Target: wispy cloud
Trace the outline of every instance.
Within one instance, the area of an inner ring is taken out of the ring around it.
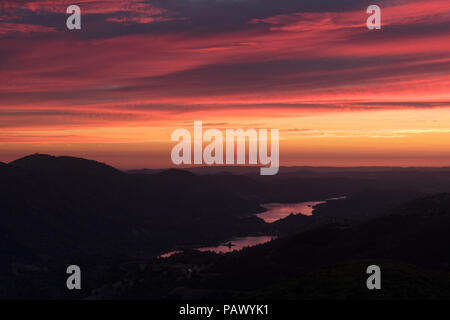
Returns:
[[[445,0],[417,1],[384,1],[380,3],[382,10],[382,30],[370,31],[365,28],[367,1],[308,1],[274,0],[211,1],[81,0],[76,2],[82,9],[82,30],[72,32],[65,28],[66,8],[72,1],[37,0],[31,1],[1,1],[0,28],[0,126],[11,133],[6,140],[31,141],[34,134],[44,140],[93,141],[72,132],[64,132],[67,139],[58,137],[58,130],[109,128],[114,129],[81,135],[105,140],[121,138],[111,132],[127,132],[119,128],[154,126],[166,127],[200,117],[207,123],[261,123],[267,125],[266,117],[277,121],[312,114],[324,115],[342,112],[350,113],[374,110],[427,110],[450,107],[450,3]],[[357,132],[351,128],[322,130],[303,124],[308,130],[292,129],[298,125],[286,124],[282,132],[289,135],[375,138],[412,136],[412,131],[379,131]],[[442,131],[427,132],[425,127],[419,134],[447,134]],[[420,130],[421,125],[403,129]],[[140,132],[129,139],[139,139]]]

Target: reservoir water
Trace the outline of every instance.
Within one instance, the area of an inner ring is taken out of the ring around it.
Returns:
[[[212,251],[216,253],[225,253],[242,250],[243,248],[248,247],[254,246],[272,241],[277,237],[274,236],[251,236],[247,237],[239,237],[233,238],[229,241],[216,246],[204,247],[196,249],[203,252]]]
[[[227,253],[241,250],[246,247],[250,247],[269,242],[277,238],[274,236],[249,236],[247,237],[235,237],[226,242],[224,242],[218,245],[213,246],[209,246],[194,248],[197,250],[203,252],[211,251],[217,253]],[[157,257],[161,258],[167,258],[179,253],[184,252],[181,250],[175,250],[162,254]]]
[[[267,211],[256,215],[267,223],[271,223],[284,218],[290,215],[291,213],[295,215],[300,214],[310,216],[313,214],[314,208],[317,205],[325,203],[328,201],[345,199],[346,197],[340,197],[330,198],[323,201],[318,201],[295,203],[288,204],[276,203],[271,203],[262,205]]]
[[[314,201],[288,204],[274,203],[261,205],[268,210],[256,215],[266,222],[271,223],[290,215],[291,213],[296,214],[300,214],[310,216],[314,213],[314,206],[324,203],[328,201],[345,199],[347,197],[342,197],[330,198],[323,201]],[[275,236],[269,236],[264,236],[235,237],[227,241],[215,246],[199,247],[195,249],[203,252],[210,251],[217,253],[225,253],[242,250],[244,248],[266,243],[275,239]],[[183,252],[182,250],[174,250],[158,256],[160,258],[167,258],[175,254]]]

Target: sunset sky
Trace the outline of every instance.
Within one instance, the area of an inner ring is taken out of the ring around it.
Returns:
[[[344,166],[367,165],[419,166],[450,166],[450,0],[403,1],[321,0],[55,0],[20,1],[1,0],[0,8],[0,161],[7,162],[34,152],[76,156],[102,161],[120,168],[171,167],[170,150],[176,143],[169,141],[172,130],[179,128],[192,129],[194,120],[202,120],[205,128],[280,128],[280,165]],[[382,8],[382,30],[368,30],[366,8],[374,3]],[[82,30],[68,30],[66,8],[73,4],[80,5]]]

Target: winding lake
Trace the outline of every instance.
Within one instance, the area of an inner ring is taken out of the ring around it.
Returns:
[[[261,205],[268,210],[256,215],[266,222],[271,223],[290,215],[291,213],[296,214],[300,214],[310,216],[313,214],[314,206],[333,200],[339,200],[347,198],[343,197],[330,198],[323,201],[316,201],[296,203],[287,204],[273,203]],[[199,247],[195,249],[203,252],[210,251],[217,253],[228,253],[234,251],[238,251],[244,248],[266,243],[276,239],[276,236],[250,236],[246,237],[236,237],[232,238],[228,241],[224,242],[216,246]],[[181,250],[174,250],[158,256],[160,258],[167,258],[175,254],[184,252]]]

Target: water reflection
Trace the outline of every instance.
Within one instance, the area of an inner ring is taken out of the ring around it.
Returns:
[[[195,249],[202,252],[211,251],[217,253],[227,253],[241,250],[246,247],[256,246],[257,245],[266,243],[276,239],[276,236],[251,236],[247,237],[237,237],[233,238],[229,241],[216,246],[200,247]],[[175,250],[163,254],[158,256],[158,258],[168,258],[176,254],[184,252],[181,250]]]
[[[343,196],[343,197],[330,198],[323,201],[316,201],[286,204],[274,203],[262,205],[268,211],[256,215],[268,223],[271,223],[283,218],[291,214],[300,214],[308,216],[312,215],[316,205],[324,203],[328,201],[345,199],[347,197]],[[250,236],[246,237],[235,237],[228,241],[217,246],[200,247],[195,249],[203,252],[210,251],[217,253],[228,253],[234,251],[242,250],[244,248],[266,243],[276,239],[276,236]],[[160,258],[167,258],[184,251],[180,250],[174,250],[158,256]]]
[[[198,248],[197,250],[204,252],[207,251],[212,251],[216,253],[226,253],[238,250],[241,250],[246,247],[254,246],[272,241],[277,237],[274,236],[255,236],[251,237],[240,237],[232,238],[230,241],[217,246],[214,246]]]
[[[269,204],[261,205],[268,210],[262,213],[256,215],[267,223],[271,223],[284,218],[290,215],[291,213],[296,214],[300,214],[309,216],[312,215],[315,205],[321,204],[327,201],[318,201],[314,202],[307,202],[288,204],[273,203]]]
[[[285,204],[277,203],[273,203],[262,205],[267,211],[256,215],[262,219],[266,222],[271,223],[284,218],[290,215],[291,213],[296,214],[300,214],[308,216],[312,215],[314,210],[314,206],[324,203],[328,201],[345,199],[347,197],[343,196],[344,197],[338,197],[326,199],[325,201],[306,202]]]
[[[176,254],[184,252],[181,250],[175,250],[173,251],[172,251],[159,255],[158,258],[168,258]]]

